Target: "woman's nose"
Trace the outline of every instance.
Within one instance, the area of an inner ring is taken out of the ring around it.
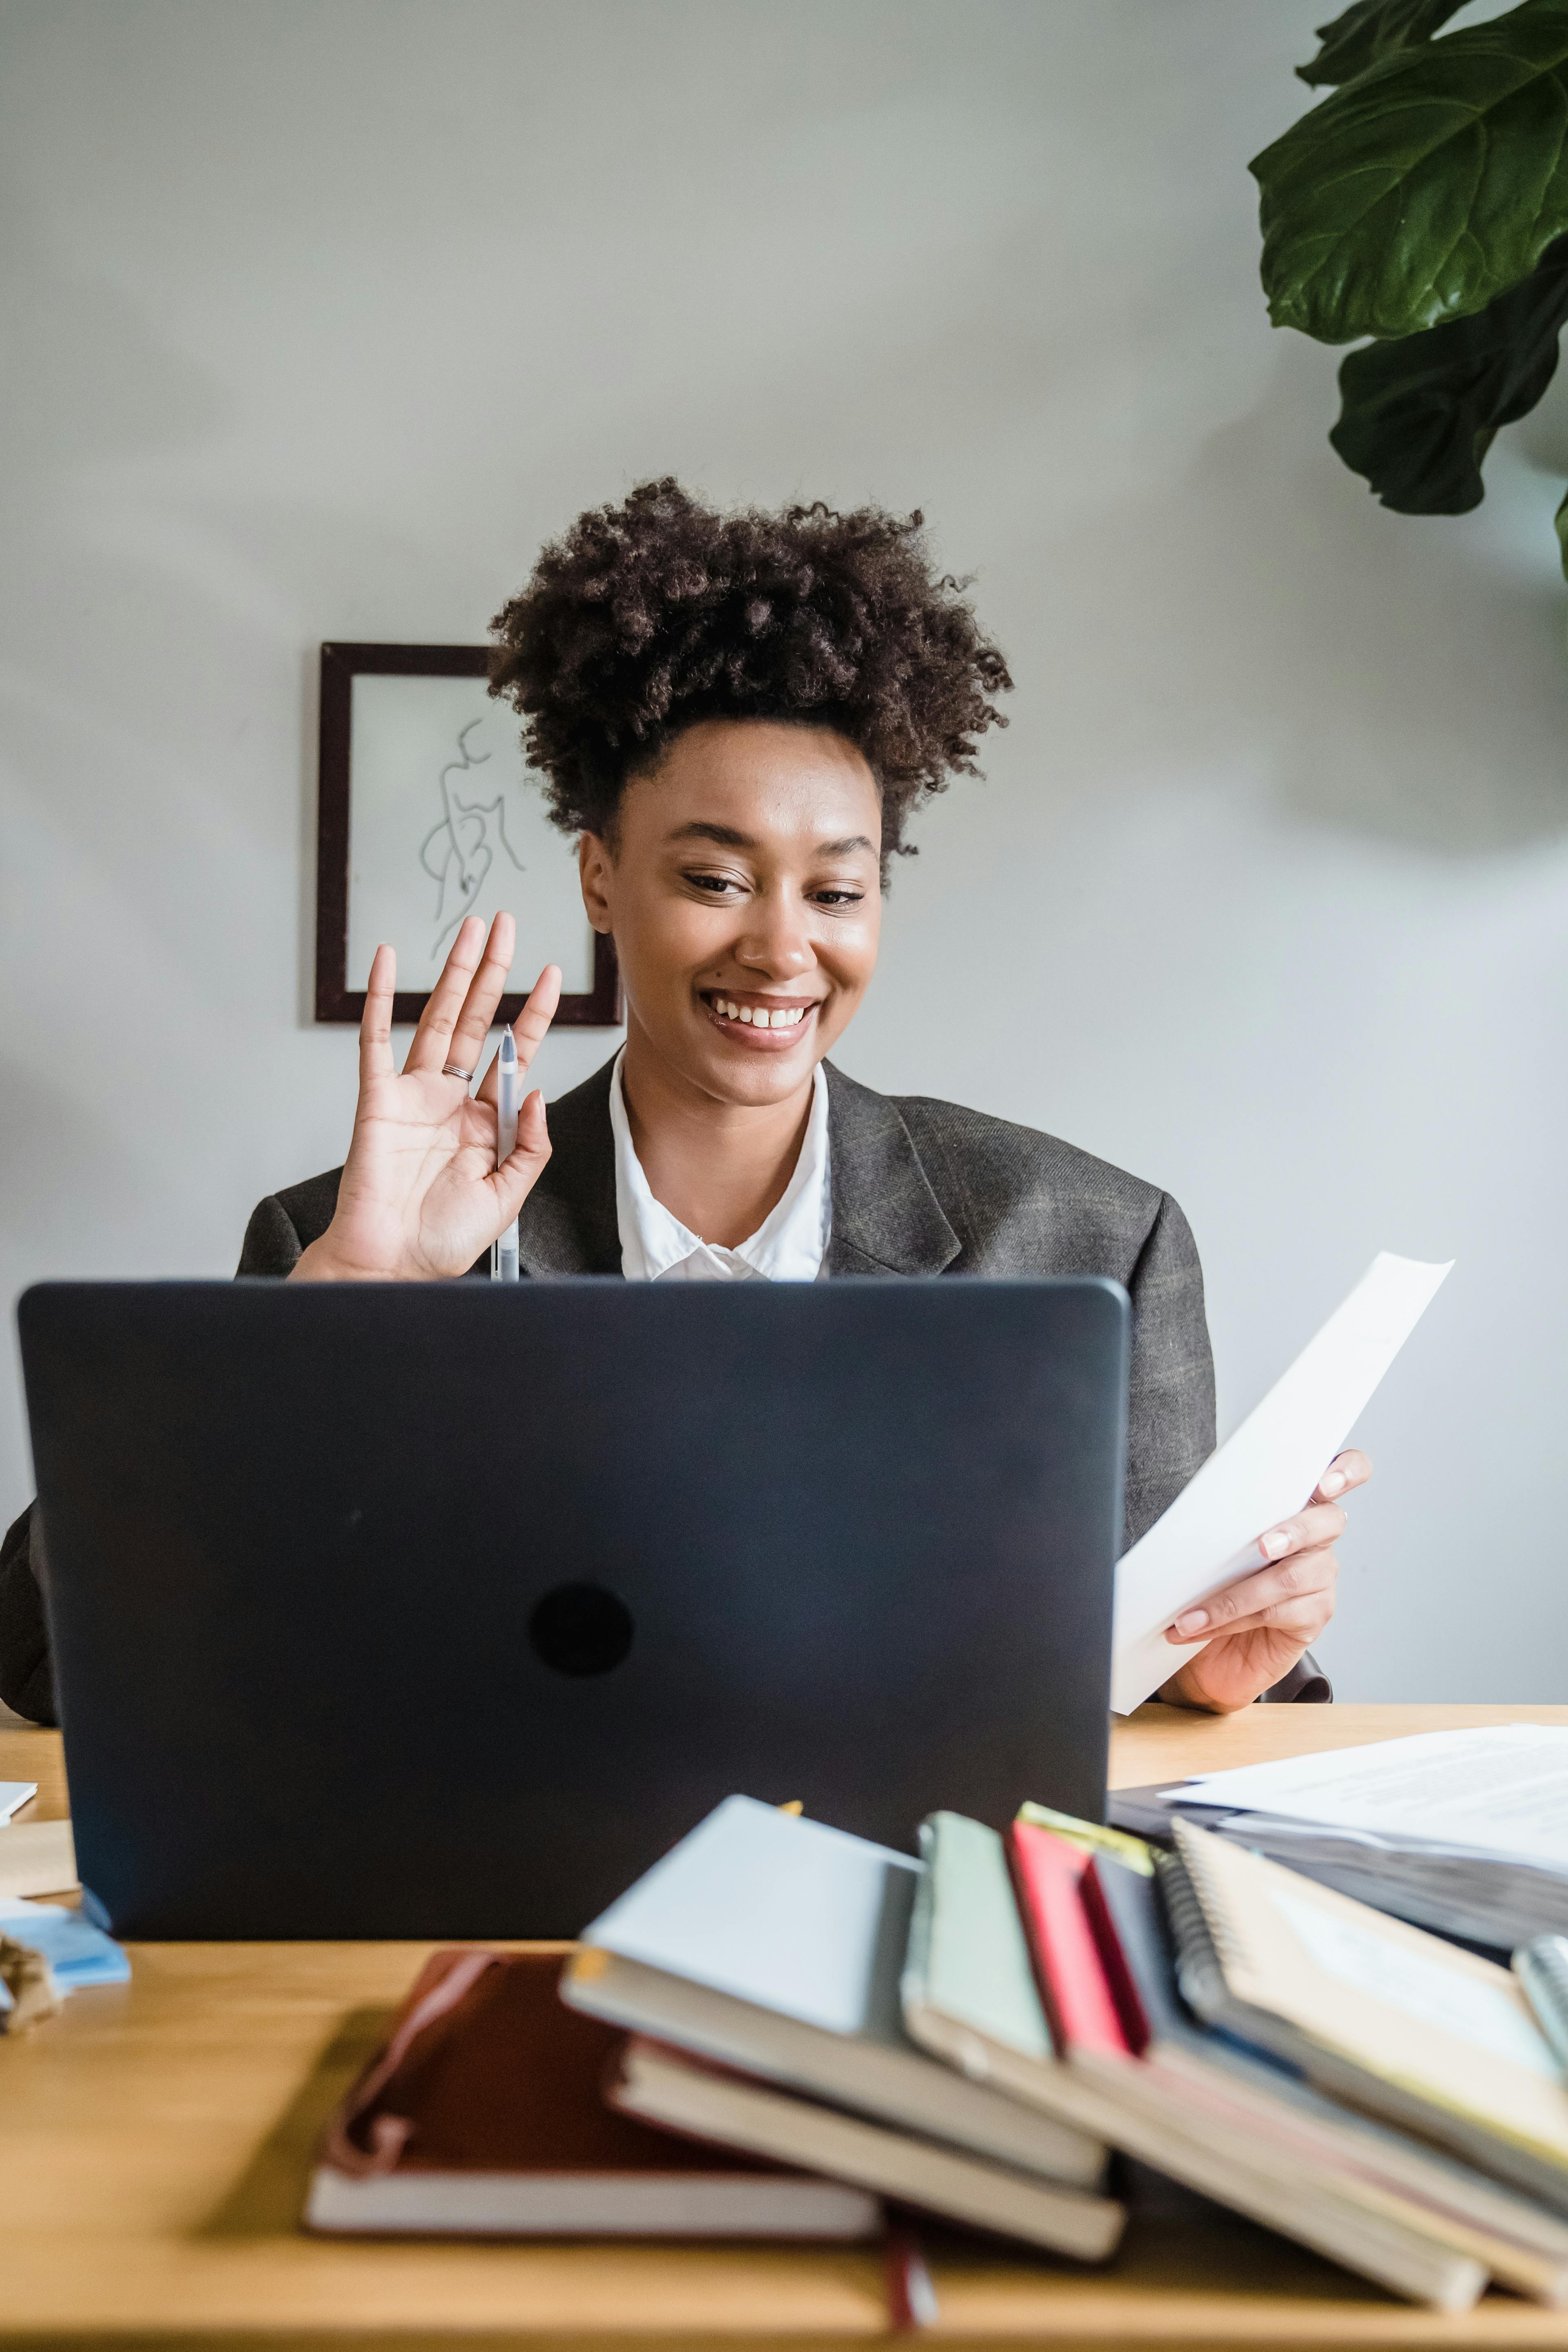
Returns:
[[[808,936],[798,910],[785,906],[752,905],[752,919],[736,946],[737,960],[748,967],[779,979],[795,976],[809,969],[814,960]]]

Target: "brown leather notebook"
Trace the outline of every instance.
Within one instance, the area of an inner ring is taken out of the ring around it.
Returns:
[[[667,2134],[608,2106],[601,2092],[626,2037],[615,2029],[565,2007],[557,1997],[560,1956],[452,1949],[431,1956],[395,2020],[386,2045],[366,2070],[324,2131],[303,2217],[308,2229],[334,2233],[494,2235],[630,2235],[863,2240],[882,2234],[882,2203],[868,2191]]]

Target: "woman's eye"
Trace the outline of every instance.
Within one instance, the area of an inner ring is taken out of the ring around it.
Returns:
[[[831,906],[851,906],[862,903],[864,893],[853,890],[825,890],[814,894],[817,903]]]
[[[714,896],[741,887],[733,877],[704,873],[687,873],[683,878],[695,887]]]

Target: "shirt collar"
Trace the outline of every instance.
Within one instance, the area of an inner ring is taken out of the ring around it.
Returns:
[[[622,1087],[623,1047],[613,1066],[608,1104],[615,1145],[616,1212],[624,1274],[627,1279],[657,1280],[674,1274],[687,1278],[816,1280],[828,1242],[831,1216],[827,1085],[820,1064],[815,1072],[812,1107],[796,1165],[783,1196],[758,1230],[734,1250],[704,1243],[653,1196],[632,1141]]]

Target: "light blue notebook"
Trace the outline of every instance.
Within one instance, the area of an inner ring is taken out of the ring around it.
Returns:
[[[89,1986],[129,1981],[132,1968],[121,1947],[75,1912],[58,1906],[38,1904],[21,1898],[0,1898],[0,1933],[41,1953],[48,1963],[58,1990],[63,1994]]]
[[[915,1858],[742,1796],[731,1796],[584,1930],[581,1941],[834,2032],[905,2042],[897,1990],[920,1866]]]

